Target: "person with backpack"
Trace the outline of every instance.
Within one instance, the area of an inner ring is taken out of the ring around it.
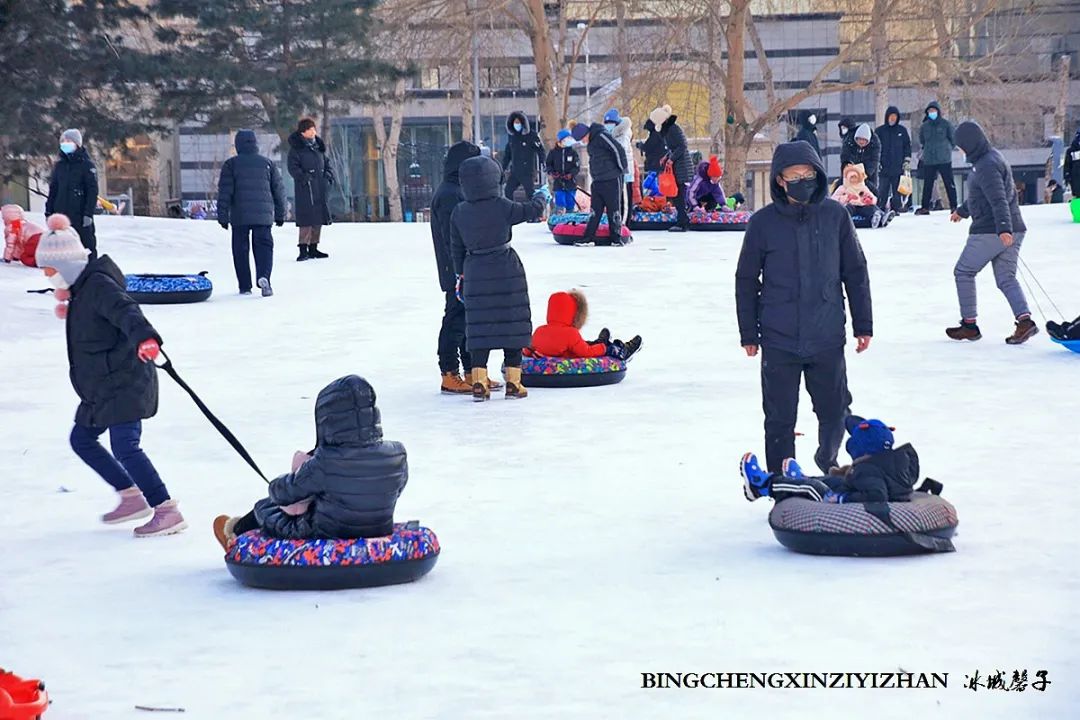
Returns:
[[[250,295],[252,290],[251,270],[248,258],[250,251],[254,254],[257,284],[263,297],[273,296],[270,278],[273,266],[273,242],[271,224],[282,227],[285,221],[286,203],[284,187],[279,170],[272,161],[258,153],[258,143],[254,131],[243,129],[236,133],[234,144],[237,154],[224,162],[219,175],[217,207],[218,224],[224,229],[232,228],[232,252],[240,295]]]
[[[97,244],[94,217],[98,202],[99,187],[96,168],[83,144],[82,133],[77,129],[72,128],[63,131],[60,138],[60,155],[50,176],[49,189],[44,210],[46,217],[56,214],[62,214],[68,217],[81,242],[90,252],[90,260],[97,258]]]

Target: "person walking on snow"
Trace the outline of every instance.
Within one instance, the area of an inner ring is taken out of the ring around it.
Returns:
[[[923,181],[921,205],[916,215],[929,215],[934,185],[939,174],[942,179],[951,208],[955,210],[957,206],[957,197],[952,166],[952,152],[955,147],[953,126],[941,113],[940,105],[935,100],[926,106],[924,120],[919,130],[919,138],[922,151],[920,162],[920,174]]]
[[[220,172],[218,188],[217,212],[219,225],[226,230],[232,225],[232,252],[240,295],[251,295],[252,285],[248,255],[250,250],[254,255],[257,283],[263,297],[273,296],[270,280],[273,264],[273,242],[271,224],[283,227],[286,211],[285,193],[280,173],[276,165],[267,158],[259,154],[256,136],[253,130],[239,130],[234,141],[237,154],[225,161]]]
[[[508,138],[502,158],[502,166],[505,184],[505,197],[512,200],[517,187],[522,187],[528,197],[532,197],[536,187],[535,179],[538,168],[542,176],[544,169],[545,149],[537,132],[533,131],[524,112],[514,111],[508,117],[506,123]]]
[[[624,184],[622,211],[622,218],[626,221],[631,217],[633,210],[635,162],[633,150],[633,131],[630,117],[621,117],[617,109],[612,108],[605,113],[604,120],[605,127],[623,149],[626,166],[626,171],[622,179]]]
[[[591,214],[582,239],[583,243],[597,242],[596,236],[603,214],[607,214],[609,231],[608,244],[623,245],[622,230],[623,219],[621,199],[625,191],[623,180],[626,174],[627,163],[621,146],[602,124],[593,123],[590,127],[583,123],[574,126],[573,137],[587,146],[591,179]]]
[[[71,383],[81,400],[69,439],[73,451],[119,493],[119,505],[101,518],[106,524],[116,524],[152,516],[150,521],[133,529],[136,537],[151,537],[178,533],[188,527],[152,463],[140,447],[142,420],[154,417],[158,408],[158,383],[154,359],[160,354],[161,337],[144,317],[138,304],[125,293],[125,276],[107,255],[92,260],[64,214],[53,214],[48,221],[48,231],[38,244],[35,261],[56,289],[57,317],[65,320]],[[112,455],[97,441],[106,431],[110,436]]]
[[[326,155],[326,147],[323,139],[317,136],[315,122],[310,117],[300,120],[297,129],[287,138],[290,147],[287,158],[287,168],[294,181],[295,189],[295,218],[299,233],[298,243],[299,249],[298,261],[328,258],[327,254],[318,250],[322,226],[331,224],[332,219],[329,207],[329,187],[334,184],[334,175]]]
[[[676,224],[669,229],[670,232],[686,232],[690,224],[686,196],[686,189],[693,171],[692,162],[685,133],[677,123],[677,116],[673,114],[670,104],[652,110],[649,117],[659,130],[667,148],[667,158],[671,160],[677,184],[677,195],[674,202],[678,215]]]
[[[947,336],[955,340],[978,340],[982,336],[977,324],[976,276],[989,262],[992,266],[997,286],[1005,296],[1016,319],[1016,326],[1013,334],[1005,339],[1008,344],[1020,344],[1038,333],[1038,327],[1032,319],[1024,293],[1016,278],[1019,254],[1026,230],[1020,211],[1011,168],[1000,152],[991,145],[981,127],[975,122],[968,121],[960,124],[956,131],[956,141],[972,166],[967,200],[951,214],[951,221],[956,222],[970,217],[972,222],[965,247],[955,266],[954,272],[962,319],[960,325],[946,329]]]
[[[555,205],[556,214],[573,213],[576,208],[577,177],[580,172],[580,158],[577,151],[573,146],[575,142],[569,129],[561,129],[557,135],[558,145],[548,153],[545,165],[548,176],[551,180],[554,191]]]
[[[878,187],[879,207],[884,211],[891,210],[898,213],[903,212],[903,198],[899,192],[899,185],[902,176],[909,172],[911,159],[911,141],[907,128],[900,124],[900,112],[896,106],[889,106],[886,111],[884,123],[877,128],[876,134],[880,141],[880,181]]]
[[[852,398],[848,390],[844,350],[846,317],[844,310],[845,291],[850,306],[859,354],[869,348],[873,332],[870,282],[865,258],[849,214],[839,203],[827,198],[828,182],[823,161],[808,143],[798,141],[779,145],[774,153],[770,174],[770,190],[773,202],[751,216],[737,264],[735,283],[737,317],[743,349],[750,358],[758,355],[760,349],[766,456],[769,472],[780,473],[784,459],[795,457],[795,428],[800,387],[803,376],[820,425],[815,463],[825,473],[835,466]]]
[[[82,133],[77,129],[66,129],[60,136],[60,156],[53,169],[49,183],[49,191],[45,206],[46,217],[59,213],[68,217],[83,244],[90,252],[90,260],[97,258],[96,237],[94,216],[98,200],[98,179],[95,166],[83,145]]]

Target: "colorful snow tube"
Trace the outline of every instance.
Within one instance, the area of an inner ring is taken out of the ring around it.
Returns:
[[[893,527],[869,512],[862,503],[838,504],[817,502],[799,497],[786,499],[776,504],[769,516],[769,523],[778,541],[790,550],[806,554],[839,556],[887,557],[952,551],[951,539],[958,524],[957,512],[949,502],[939,496],[915,491],[910,502],[887,503]],[[912,537],[930,540],[920,543]],[[938,549],[926,547],[936,542]]]
[[[639,209],[635,209],[626,225],[633,231],[667,230],[676,224],[678,219],[677,211],[673,208],[666,211],[656,212],[649,212]]]
[[[540,356],[524,356],[522,363],[522,382],[527,387],[552,388],[589,387],[616,384],[624,379],[626,372],[626,362],[609,357],[589,358],[556,358]]]
[[[142,274],[126,275],[126,292],[139,304],[180,304],[202,302],[211,296],[213,288],[211,281],[206,277],[207,271],[194,275]]]
[[[7,720],[33,720],[42,716],[48,708],[49,700],[43,683],[35,679],[24,679],[12,673],[0,669],[0,719]]]
[[[751,211],[740,210],[736,211],[724,211],[716,210],[710,211],[699,208],[695,208],[689,212],[690,222],[689,229],[693,231],[741,231],[746,229],[748,221],[752,215]]]
[[[230,574],[242,584],[256,588],[280,590],[330,590],[373,587],[412,582],[425,575],[434,567],[440,552],[440,545],[434,532],[415,521],[396,523],[391,536],[355,539],[279,540],[254,531],[240,535],[226,553],[225,561]]]
[[[1056,338],[1051,335],[1050,338],[1053,342],[1058,344],[1075,353],[1080,353],[1080,339],[1072,339],[1074,340]]]
[[[586,224],[573,224],[569,223],[556,226],[553,231],[553,235],[557,243],[561,245],[568,245],[581,244],[585,235]],[[597,246],[624,245],[632,243],[632,237],[629,229],[624,225],[620,228],[622,241],[618,243],[611,242],[610,233],[610,227],[604,223],[598,226],[595,243]]]
[[[572,213],[553,214],[549,216],[547,221],[549,230],[554,230],[558,225],[567,224],[587,224],[591,216],[590,212],[574,212]],[[606,213],[601,217],[601,222],[606,224],[607,218]]]

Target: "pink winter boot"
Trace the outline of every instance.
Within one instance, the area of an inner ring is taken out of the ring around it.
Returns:
[[[149,522],[134,529],[135,536],[140,538],[162,536],[179,533],[187,528],[187,524],[179,511],[175,500],[168,500],[155,507],[153,516]]]
[[[120,502],[116,509],[102,516],[102,521],[107,524],[117,524],[150,516],[152,512],[141,491],[136,486],[119,492]]]

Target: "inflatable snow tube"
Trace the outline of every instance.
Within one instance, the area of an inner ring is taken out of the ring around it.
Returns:
[[[230,574],[242,584],[255,588],[281,590],[330,590],[373,587],[412,582],[427,574],[435,565],[440,552],[439,542],[433,531],[413,521],[408,523],[395,523],[392,535],[373,538],[343,539],[282,540],[269,537],[257,530],[240,535],[226,553],[225,560]]]
[[[572,213],[553,214],[549,216],[547,221],[549,230],[553,231],[558,225],[567,224],[587,224],[591,216],[590,212],[574,212]],[[600,220],[605,224],[607,222],[605,213]]]
[[[798,497],[786,499],[776,504],[769,516],[769,523],[778,541],[787,548],[796,552],[815,555],[881,557],[920,554],[946,550],[931,550],[912,541],[906,534],[918,534],[949,541],[956,529],[958,520],[955,508],[941,497],[917,491],[910,502],[888,503],[894,529],[871,513],[861,503],[843,504],[822,503]]]
[[[48,708],[50,702],[43,683],[36,679],[25,679],[12,673],[0,669],[0,718],[7,720],[33,720],[42,716]]]
[[[211,281],[206,277],[206,270],[196,275],[136,274],[126,275],[126,292],[140,304],[180,304],[202,302],[211,296],[213,288]]]
[[[649,212],[639,209],[635,209],[627,223],[630,230],[635,231],[649,231],[654,230],[661,231],[669,229],[677,223],[678,216],[676,209],[672,208],[666,211]]]
[[[689,213],[690,219],[689,229],[693,231],[742,231],[746,229],[748,222],[753,213],[749,211],[721,211],[717,210],[711,211],[696,208]]]
[[[524,356],[522,363],[522,382],[526,387],[539,388],[561,388],[590,387],[617,384],[624,379],[626,372],[626,362],[609,357],[589,358],[557,358]]]
[[[582,244],[586,228],[586,223],[564,223],[556,226],[552,231],[556,242],[561,245],[567,245]],[[620,228],[622,241],[617,243],[613,242],[610,237],[610,230],[608,224],[602,223],[597,230],[595,244],[599,246],[626,245],[633,241],[629,228],[624,225]]]
[[[1067,339],[1060,339],[1050,335],[1050,338],[1053,342],[1058,344],[1075,353],[1080,353],[1080,339],[1075,339],[1071,340]]]

